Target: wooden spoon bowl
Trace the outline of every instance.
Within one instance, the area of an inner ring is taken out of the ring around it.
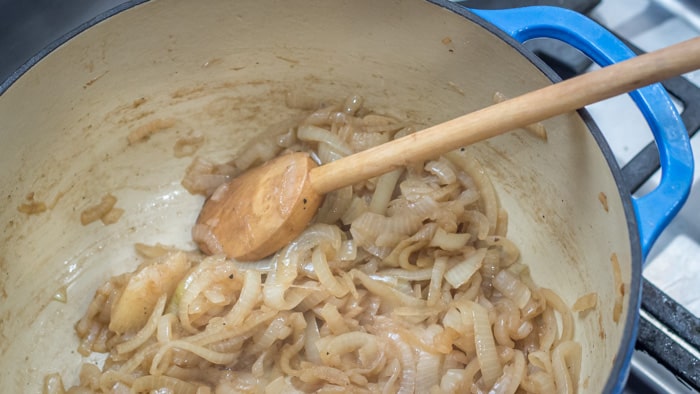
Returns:
[[[195,237],[201,250],[208,254],[223,254],[244,261],[258,260],[281,248],[301,233],[314,216],[323,200],[323,195],[318,193],[310,184],[310,171],[317,166],[306,153],[294,153],[275,158],[260,166],[245,172],[219,188],[215,192],[207,201],[200,213],[195,228]],[[197,231],[201,231],[202,237],[197,237]]]

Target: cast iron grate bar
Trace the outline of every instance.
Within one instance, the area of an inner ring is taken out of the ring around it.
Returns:
[[[693,314],[657,287],[645,279],[643,281],[643,290],[642,307],[689,344],[693,346],[700,352],[700,319]]]
[[[700,390],[700,359],[697,358],[697,354],[700,350],[700,320],[648,281],[643,279],[643,286],[642,309],[650,315],[650,319],[643,316],[640,320],[639,332],[636,344],[636,349],[645,351],[676,375],[696,390]],[[691,346],[695,350],[689,350],[661,329],[664,328],[684,341],[686,346]],[[651,322],[652,318],[657,322]]]

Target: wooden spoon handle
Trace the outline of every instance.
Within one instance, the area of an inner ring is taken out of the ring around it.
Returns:
[[[517,128],[569,112],[611,97],[700,68],[700,36],[661,50],[649,53],[519,96],[389,142],[314,168],[310,172],[311,185],[320,195],[383,174],[411,162],[425,160],[454,149],[493,137]]]

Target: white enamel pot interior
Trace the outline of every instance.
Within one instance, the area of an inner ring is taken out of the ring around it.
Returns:
[[[0,227],[0,386],[6,392],[39,392],[45,373],[60,372],[67,386],[76,383],[80,362],[73,325],[82,316],[98,285],[111,276],[134,269],[138,261],[132,246],[135,242],[167,244],[194,250],[189,231],[203,200],[186,192],[179,183],[192,157],[176,158],[173,153],[174,140],[187,135],[204,135],[207,142],[196,154],[218,160],[228,159],[258,133],[298,112],[285,106],[285,93],[296,90],[317,98],[340,98],[356,93],[365,96],[366,106],[428,126],[491,104],[496,90],[510,97],[550,84],[550,79],[524,55],[482,23],[424,1],[268,1],[149,1],[120,12],[76,35],[32,66],[0,96]],[[600,144],[580,114],[573,113],[544,122],[550,138],[545,142],[519,130],[469,148],[487,170],[509,215],[509,235],[517,242],[537,284],[556,290],[569,305],[588,292],[598,293],[598,306],[590,313],[576,316],[575,338],[584,345],[580,390],[597,393],[616,384],[632,341],[639,297],[640,254],[627,197],[622,197]],[[98,221],[83,227],[79,213],[111,192],[126,212],[116,224],[106,226]],[[619,258],[624,294],[621,319],[613,320],[613,304],[617,294],[611,261],[613,253]],[[157,127],[171,124],[142,143],[129,145],[126,136],[138,127]],[[45,212],[28,216],[17,209],[30,196],[48,206]],[[66,302],[55,300],[66,289]],[[607,210],[598,197],[607,195]]]

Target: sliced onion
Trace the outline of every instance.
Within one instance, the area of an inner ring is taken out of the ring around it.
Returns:
[[[315,307],[321,303],[326,300],[331,296],[328,292],[323,290],[319,288],[311,290],[308,294],[295,308],[295,310],[303,313]],[[344,282],[347,287],[347,283],[345,280]]]
[[[52,373],[45,376],[42,391],[43,394],[65,394],[65,389],[60,374],[56,373]]]
[[[494,287],[505,296],[513,301],[518,308],[521,309],[525,307],[531,298],[531,293],[528,287],[524,284],[513,274],[506,270],[502,270],[493,278],[492,283]]]
[[[274,349],[267,349],[260,353],[258,357],[251,368],[252,375],[259,379],[265,375],[265,362],[269,353]]]
[[[199,346],[209,346],[213,344],[226,341],[238,337],[239,340],[245,340],[253,335],[260,330],[259,325],[268,324],[278,315],[278,311],[263,310],[259,309],[253,312],[240,326],[233,326],[221,324],[209,324],[204,331],[186,338],[188,341]]]
[[[499,235],[494,236],[487,236],[484,240],[487,245],[492,246],[498,246],[502,249],[501,260],[501,267],[508,267],[515,263],[518,259],[520,255],[519,248],[509,239]]]
[[[443,277],[446,271],[447,265],[447,257],[442,256],[437,258],[434,263],[432,270],[431,268],[430,284],[428,289],[427,306],[432,307],[436,305],[442,294],[442,285]]]
[[[353,133],[350,137],[350,144],[353,150],[356,152],[362,151],[372,147],[389,141],[391,138],[390,134],[386,132],[389,127],[383,126],[366,126],[362,127],[367,131]]]
[[[391,199],[398,180],[403,172],[403,168],[395,170],[382,175],[378,178],[377,184],[369,205],[369,211],[377,214],[384,215],[388,207],[389,202]]]
[[[156,352],[151,365],[150,373],[153,375],[160,375],[162,372],[160,363],[168,351],[175,348],[190,352],[202,358],[211,363],[215,364],[224,365],[233,362],[236,358],[236,354],[216,352],[202,346],[198,345],[182,340],[174,340],[164,345]]]
[[[450,233],[446,232],[442,227],[438,227],[435,233],[428,246],[434,247],[438,247],[443,250],[450,251],[458,251],[464,247],[471,237],[471,235],[467,233]]]
[[[431,195],[435,191],[435,187],[433,187],[421,179],[417,179],[408,177],[409,178],[402,181],[399,186],[401,193],[406,199],[409,202],[417,201],[419,199],[425,196]]]
[[[177,318],[173,313],[169,313],[164,315],[159,318],[157,327],[156,336],[158,342],[163,343],[167,342],[173,339],[173,325]]]
[[[312,261],[314,269],[319,281],[329,293],[336,297],[340,298],[346,295],[349,290],[333,275],[327,262],[325,253],[319,248],[314,250],[312,257]]]
[[[112,307],[110,313],[109,330],[121,334],[131,330],[136,330],[142,328],[148,320],[159,298],[164,293],[168,298],[175,290],[182,278],[190,268],[190,262],[183,251],[165,255],[158,261],[142,268],[130,277],[123,291],[116,302]]]
[[[525,369],[526,365],[525,358],[522,352],[518,350],[514,350],[514,359],[513,363],[506,366],[503,374],[494,384],[489,393],[500,394],[514,394],[518,388],[525,375]]]
[[[543,351],[549,352],[557,339],[557,321],[553,308],[546,308],[541,315],[538,325],[539,331],[539,349]]]
[[[274,270],[276,266],[275,262],[273,258],[268,258],[253,262],[245,262],[233,261],[235,268],[241,271],[253,270],[258,272],[263,273],[269,272]]]
[[[348,208],[342,216],[341,220],[344,225],[348,225],[355,222],[354,221],[362,215],[369,210],[368,203],[362,198],[355,196],[352,200]]]
[[[316,345],[319,351],[321,359],[325,365],[347,370],[351,368],[344,357],[348,353],[358,352],[356,359],[359,363],[359,367],[369,367],[372,361],[377,357],[379,350],[377,339],[373,334],[357,331],[351,331],[339,335],[324,337],[319,340]]]
[[[197,386],[193,384],[168,376],[156,376],[148,375],[135,379],[131,387],[131,391],[135,393],[150,392],[159,392],[166,390],[174,394],[197,394]]]
[[[513,348],[515,345],[514,341],[510,338],[507,321],[506,313],[502,313],[498,315],[493,326],[493,331],[494,337],[497,343],[502,346],[509,348]]]
[[[79,377],[80,380],[83,385],[87,384],[91,389],[95,390],[100,387],[100,379],[102,372],[100,368],[96,365],[89,363],[83,363],[80,368]]]
[[[110,392],[115,392],[119,389],[120,390],[126,385],[127,390],[133,383],[136,377],[131,374],[127,374],[120,371],[108,370],[103,373],[99,378],[99,386],[93,389],[97,391],[98,389],[105,393]]]
[[[449,393],[453,393],[468,392],[468,389],[465,384],[465,369],[460,369],[447,369],[441,378],[440,385],[440,389],[444,392]]]
[[[444,160],[436,160],[428,161],[425,165],[425,170],[438,177],[440,185],[446,185],[451,184],[456,182],[456,176],[453,168],[451,164],[443,159]]]
[[[393,288],[383,283],[374,280],[359,270],[354,269],[350,273],[352,277],[359,280],[365,288],[374,294],[379,296],[395,306],[422,306],[425,304],[424,300],[416,298],[404,293],[400,292]]]
[[[479,200],[479,193],[474,189],[466,189],[460,193],[456,200],[461,203],[465,207],[470,206]]]
[[[490,232],[490,223],[488,218],[481,212],[477,210],[468,210],[463,213],[464,220],[469,224],[468,231],[475,234],[476,238],[480,240],[486,240]]]
[[[403,394],[411,394],[415,392],[415,382],[417,374],[416,367],[416,362],[413,349],[407,344],[396,334],[386,333],[386,337],[391,340],[398,353],[398,357],[401,367],[401,379],[399,382],[399,388],[396,393]]]
[[[116,350],[118,354],[128,353],[138,348],[150,338],[156,330],[159,320],[165,308],[167,298],[168,294],[162,294],[159,298],[145,326],[133,337],[127,341],[121,343],[116,346]]]
[[[289,316],[288,314],[280,314],[274,319],[264,331],[260,332],[253,336],[254,343],[250,348],[250,353],[255,354],[271,347],[277,340],[283,340],[292,334],[292,329],[288,320]]]
[[[362,108],[364,101],[364,97],[357,95],[349,95],[345,100],[342,109],[343,112],[349,115],[355,115],[360,108]]]
[[[393,249],[389,255],[384,259],[383,263],[395,266],[399,266],[408,270],[418,269],[410,260],[413,253],[421,250],[428,245],[438,227],[436,223],[428,223],[424,225],[410,237],[402,239]]]
[[[487,249],[483,248],[477,250],[462,261],[456,264],[445,273],[445,280],[454,288],[458,288],[469,281],[474,274],[481,268],[481,265],[486,255]]]
[[[521,384],[524,389],[530,392],[535,392],[545,394],[557,394],[557,389],[552,375],[541,371],[537,371],[529,375]]]
[[[356,260],[358,256],[358,252],[356,242],[353,240],[347,240],[342,242],[340,250],[339,249],[337,258],[342,261],[352,261]]]
[[[266,393],[305,394],[299,390],[292,384],[291,380],[291,376],[283,377],[285,376],[279,376],[271,382],[266,385],[264,391]]]
[[[418,357],[416,369],[417,371],[416,375],[415,392],[418,393],[429,393],[433,387],[439,386],[441,374],[443,355],[433,353],[424,351],[420,351]]]
[[[581,355],[582,349],[579,343],[572,341],[564,341],[554,348],[552,352],[552,360],[553,374],[557,389],[557,393],[561,393],[572,394],[576,392],[581,365]]]
[[[227,324],[236,325],[240,325],[250,313],[258,302],[261,294],[261,276],[259,272],[250,270],[244,272],[243,287],[237,301],[224,318]]]
[[[572,311],[577,312],[584,312],[591,309],[595,308],[597,301],[597,293],[593,292],[592,293],[588,293],[578,298],[575,302],[572,307]]]
[[[456,200],[461,189],[459,183],[453,183],[435,189],[435,190],[426,196],[441,203],[443,210],[447,212],[459,213],[459,214],[463,213],[465,209],[465,205],[459,201]]]
[[[340,229],[336,226],[317,223],[308,228],[296,239],[275,256],[276,270],[267,276],[263,292],[265,304],[277,310],[288,310],[293,308],[301,302],[312,291],[307,289],[290,289],[299,272],[302,260],[315,247],[323,244],[334,250],[339,250],[342,241]]]
[[[305,141],[322,142],[328,144],[335,151],[346,157],[347,156],[353,153],[349,146],[336,135],[326,129],[312,125],[301,125],[297,131],[297,137],[301,140]]]
[[[484,385],[490,389],[503,373],[503,368],[499,360],[488,315],[488,311],[481,305],[474,303],[472,306],[472,311],[474,322],[475,342],[477,358],[479,362],[481,372]]]
[[[393,357],[385,369],[386,373],[390,373],[389,377],[384,384],[382,388],[382,394],[392,394],[398,391],[395,386],[395,384],[398,380],[401,373],[401,368],[399,360]]]
[[[311,363],[318,364],[322,362],[318,348],[316,345],[320,338],[320,334],[317,320],[314,314],[310,312],[304,314],[306,322],[305,337],[305,343],[304,348],[306,357]]]
[[[353,189],[351,185],[332,192],[326,195],[322,204],[318,211],[316,221],[321,223],[334,224],[343,217],[343,216],[350,207],[352,202],[353,194]]]
[[[426,281],[431,279],[433,270],[432,268],[426,268],[414,270],[409,270],[401,268],[391,268],[379,271],[376,275],[372,276],[374,278],[385,277],[387,280],[392,279],[400,279],[412,281]]]
[[[341,110],[342,106],[338,104],[334,104],[319,109],[315,111],[306,117],[302,122],[302,124],[309,124],[318,126],[327,125],[331,123],[332,119],[337,112]]]
[[[528,360],[532,366],[532,367],[537,368],[541,370],[550,375],[552,374],[552,368],[550,356],[550,353],[546,351],[533,351],[528,354]]]
[[[344,318],[339,312],[336,306],[327,302],[323,307],[318,310],[319,315],[326,323],[326,325],[333,335],[338,335],[346,333],[350,331],[350,329],[346,323]]]
[[[556,345],[562,342],[571,340],[573,336],[574,323],[571,311],[563,300],[553,291],[542,287],[541,292],[549,305],[551,305],[559,314],[561,318],[561,334],[558,340],[553,344]]]
[[[315,384],[318,384],[325,381],[341,389],[350,386],[350,378],[347,373],[337,368],[330,367],[323,365],[306,365],[302,364],[302,367],[299,373],[299,379],[303,382]],[[333,392],[331,389],[326,392]],[[326,384],[323,388],[328,388]]]
[[[457,167],[468,173],[476,185],[480,193],[480,200],[483,205],[484,211],[489,222],[489,235],[495,232],[500,204],[497,196],[490,179],[481,165],[476,159],[465,152],[461,152],[456,150],[443,155],[448,159]]]
[[[282,371],[287,374],[293,376],[298,376],[300,371],[296,369],[292,366],[291,359],[296,356],[299,352],[304,346],[304,336],[302,333],[291,345],[287,344],[283,347],[281,352],[279,356],[279,365]]]
[[[346,156],[346,155],[341,153],[334,150],[332,146],[324,142],[320,142],[318,146],[318,153],[316,156],[318,164],[324,164],[332,162]]]
[[[511,332],[511,337],[515,340],[520,340],[524,339],[529,336],[532,332],[534,328],[533,323],[529,320],[523,320],[520,325],[515,331],[516,332]]]
[[[207,311],[198,310],[199,305],[195,303],[200,295],[205,295],[205,291],[216,284],[222,281],[230,281],[229,277],[233,276],[236,286],[240,283],[239,274],[232,262],[225,259],[221,256],[211,256],[204,259],[187,277],[184,281],[184,290],[179,300],[178,313],[178,317],[183,328],[191,333],[196,333],[200,329],[196,327],[191,315],[200,315]]]

